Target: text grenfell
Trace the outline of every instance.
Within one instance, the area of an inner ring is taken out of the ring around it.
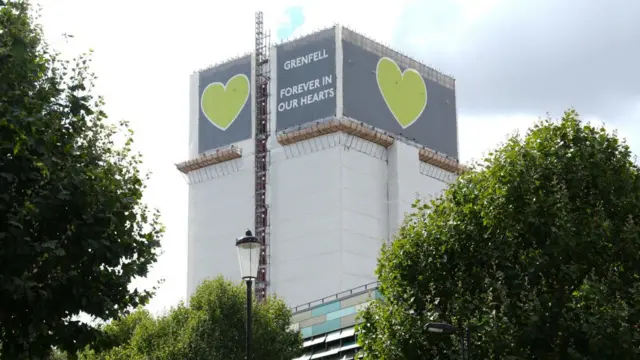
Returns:
[[[328,58],[328,55],[325,48],[321,50],[296,58],[289,60],[284,63],[284,69],[289,70],[293,68],[300,67],[313,62],[319,61],[323,59]]]

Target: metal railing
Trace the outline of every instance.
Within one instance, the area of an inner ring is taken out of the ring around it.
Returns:
[[[310,302],[297,306],[291,308],[293,314],[304,310],[308,310],[321,305],[334,301],[357,295],[361,294],[374,289],[378,289],[379,282],[375,281],[349,290],[344,291]]]

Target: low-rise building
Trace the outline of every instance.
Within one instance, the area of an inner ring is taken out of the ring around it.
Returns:
[[[377,281],[292,308],[292,328],[301,332],[304,341],[303,346],[305,350],[304,355],[294,360],[310,360],[314,359],[331,360],[343,360],[354,359],[359,349],[356,338],[355,327],[359,320],[358,313],[365,308],[373,300],[381,298]]]

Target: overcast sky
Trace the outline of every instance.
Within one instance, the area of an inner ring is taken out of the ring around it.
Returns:
[[[147,203],[161,210],[167,231],[163,244],[164,253],[147,280],[137,282],[141,286],[149,286],[162,277],[166,281],[148,308],[155,312],[162,311],[186,297],[187,185],[173,164],[187,159],[188,137],[188,77],[195,70],[251,50],[253,45],[254,11],[264,10],[266,23],[275,36],[298,35],[337,23],[344,24],[456,78],[460,151],[463,162],[478,157],[495,146],[514,130],[523,130],[548,112],[556,117],[571,105],[588,120],[601,122],[627,139],[636,154],[640,151],[640,22],[640,0],[400,0],[389,2],[334,0],[312,1],[308,0],[236,1],[186,0],[179,2],[164,0],[40,0],[43,10],[42,22],[50,44],[67,55],[73,55],[91,48],[95,50],[93,70],[100,76],[97,92],[105,96],[110,118],[130,120],[136,133],[136,146],[145,158],[145,166],[153,172],[146,196]],[[74,36],[67,44],[62,38],[64,32]]]

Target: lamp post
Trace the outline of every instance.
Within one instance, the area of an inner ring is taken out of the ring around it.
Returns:
[[[435,333],[452,334],[458,332],[460,329],[450,324],[444,323],[427,323],[425,327],[427,331]],[[466,347],[464,337],[461,333],[460,343],[462,354],[462,358],[469,360],[470,358],[469,354],[470,352],[470,326],[466,326],[464,330],[466,337]]]
[[[236,244],[237,251],[241,274],[242,279],[246,282],[247,293],[246,324],[246,359],[251,360],[252,324],[252,280],[256,278],[258,270],[260,251],[260,241],[257,237],[253,236],[251,231],[247,230],[244,236],[237,239]]]

